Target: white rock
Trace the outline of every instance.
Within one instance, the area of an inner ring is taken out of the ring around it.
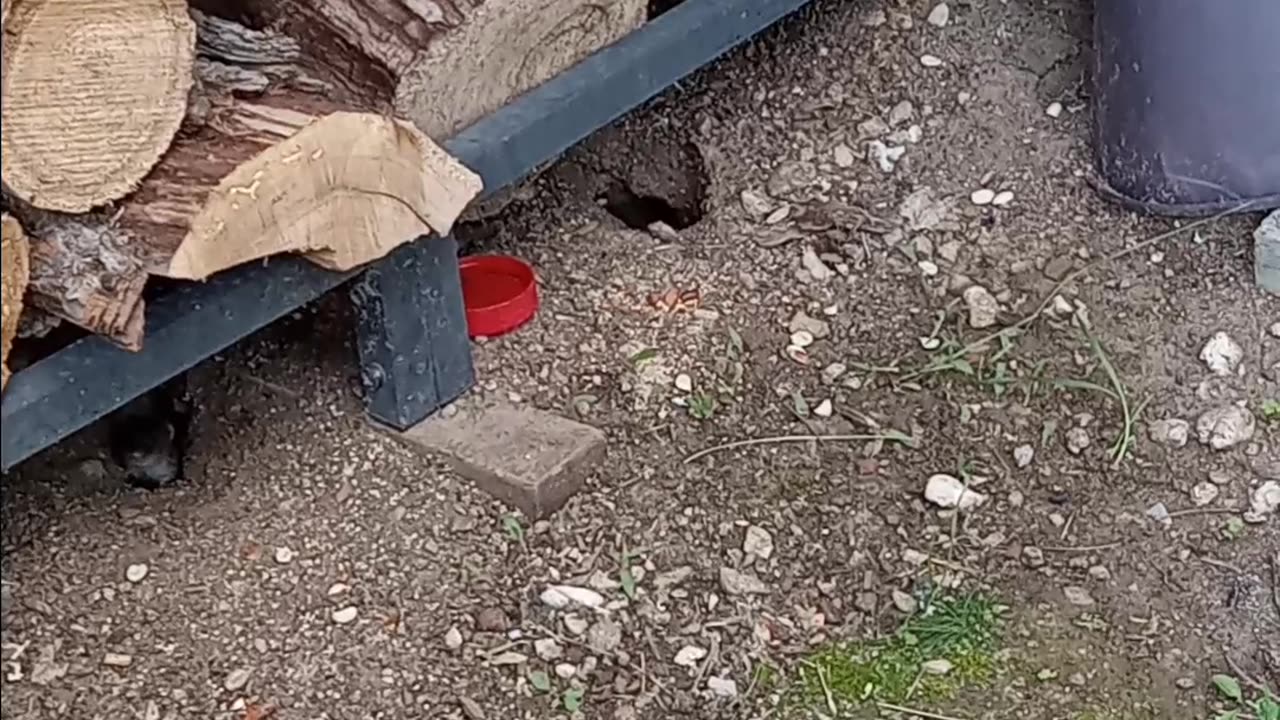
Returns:
[[[908,100],[903,100],[896,104],[890,111],[888,115],[888,123],[890,127],[895,127],[911,120],[914,115],[914,105]]]
[[[566,629],[571,635],[580,636],[586,632],[590,625],[588,621],[574,614],[567,614],[561,619]]]
[[[818,256],[815,250],[811,246],[806,246],[802,256],[802,266],[815,281],[822,282],[827,280],[833,276],[833,272]]]
[[[982,188],[971,192],[970,199],[973,205],[980,206],[984,206],[989,205],[993,202],[996,195],[996,191],[986,188]]]
[[[902,550],[902,557],[904,562],[917,567],[922,566],[929,560],[929,554],[910,548]]]
[[[925,674],[936,675],[945,675],[952,671],[954,664],[950,661],[946,659],[936,659],[927,661],[921,663],[921,669]]]
[[[1069,603],[1076,606],[1087,607],[1095,605],[1096,602],[1087,589],[1079,586],[1067,586],[1063,588],[1064,595]]]
[[[833,384],[842,376],[847,372],[847,365],[836,362],[828,365],[821,373],[821,378],[825,384]]]
[[[1145,514],[1151,519],[1159,523],[1165,523],[1171,520],[1170,514],[1165,504],[1161,502],[1157,502],[1148,508]]]
[[[814,336],[811,332],[804,330],[798,330],[791,333],[790,338],[790,346],[797,347],[803,349],[807,348],[813,344],[815,340]]]
[[[771,212],[764,220],[765,225],[775,225],[785,220],[790,216],[791,210],[791,205],[784,205]]]
[[[813,338],[818,339],[827,338],[830,334],[830,325],[827,321],[810,316],[802,310],[796,312],[789,321],[788,328],[791,332],[805,331],[811,334]]]
[[[731,595],[769,594],[769,587],[755,575],[724,566],[719,569],[719,578],[722,588]]]
[[[940,507],[948,509],[958,508],[963,511],[971,510],[985,503],[988,499],[986,495],[971,489],[967,489],[962,481],[950,475],[942,474],[935,474],[928,479],[924,493],[925,499]]]
[[[143,563],[129,565],[126,569],[125,574],[126,580],[131,583],[138,583],[145,579],[149,573],[149,567]]]
[[[687,393],[693,391],[693,381],[691,376],[686,373],[678,373],[675,379],[674,383],[677,390]]]
[[[970,326],[977,330],[994,326],[997,322],[1000,308],[997,300],[986,288],[980,285],[972,285],[963,292],[963,299],[968,309]]]
[[[251,677],[251,670],[247,668],[239,668],[230,672],[224,679],[223,687],[228,691],[233,692],[238,691],[246,687]]]
[[[566,585],[551,585],[541,593],[540,600],[546,605],[555,609],[561,609],[574,605],[592,608],[598,608],[604,605],[605,599],[601,594],[588,588]]]
[[[950,9],[946,2],[941,2],[934,6],[926,18],[929,24],[939,28],[944,27],[948,24],[950,17]]]
[[[1046,107],[1045,112],[1049,117],[1056,119],[1062,115],[1064,108],[1061,102],[1052,102]]]
[[[679,666],[692,668],[696,666],[698,662],[707,656],[708,652],[706,649],[697,646],[689,645],[681,648],[674,657],[673,662]]]
[[[1168,447],[1179,448],[1184,447],[1188,442],[1190,431],[1190,424],[1184,420],[1174,418],[1160,420],[1151,424],[1148,429],[1148,436],[1154,442]]]
[[[762,218],[769,214],[773,209],[773,203],[764,195],[758,192],[751,190],[743,190],[740,195],[741,202],[747,213],[758,219]]]
[[[942,343],[941,339],[936,337],[919,337],[918,340],[923,350],[932,351],[938,349]]]
[[[934,68],[942,66],[945,62],[940,58],[931,54],[925,54],[920,56],[919,60],[921,65],[927,68]]]
[[[913,614],[918,608],[918,601],[911,595],[898,589],[893,589],[891,593],[891,598],[894,606],[901,612],[905,614]]]
[[[1216,450],[1224,450],[1249,440],[1253,437],[1256,427],[1256,420],[1248,410],[1235,405],[1227,405],[1209,410],[1198,419],[1196,425],[1197,436],[1200,442],[1209,446]]]
[[[294,558],[294,553],[290,548],[281,546],[276,548],[274,554],[275,561],[280,564],[290,564]]]
[[[456,651],[462,647],[464,640],[460,630],[455,626],[451,626],[444,636],[445,647],[451,651]]]
[[[774,551],[774,544],[773,539],[769,532],[763,528],[755,525],[749,525],[746,530],[742,549],[745,554],[765,560],[769,559]]]
[[[1251,511],[1260,516],[1275,514],[1280,507],[1280,484],[1275,481],[1267,481],[1255,489],[1251,496]]]
[[[111,667],[122,668],[129,667],[132,663],[132,656],[120,653],[108,652],[103,655],[102,664]]]
[[[991,204],[998,207],[1005,207],[1012,203],[1015,196],[1013,192],[1008,190],[1004,190],[996,193],[992,199]]]
[[[933,277],[937,276],[940,270],[939,266],[935,263],[929,260],[922,260],[918,262],[918,266],[925,277]]]
[[[707,687],[710,692],[717,697],[730,698],[737,697],[739,691],[736,682],[730,679],[713,676],[707,679]]]
[[[1199,356],[1212,373],[1221,376],[1229,376],[1233,374],[1243,359],[1244,352],[1240,345],[1227,333],[1220,331],[1212,336],[1203,347]]]
[[[341,582],[336,582],[329,587],[326,594],[331,598],[349,591],[351,586]]]
[[[856,156],[853,150],[848,146],[844,144],[839,144],[833,150],[833,159],[835,164],[841,168],[849,168],[856,162]]]
[[[1197,506],[1204,506],[1213,502],[1219,496],[1219,490],[1218,486],[1211,482],[1206,481],[1197,484],[1191,489],[1190,494],[1193,504]]]
[[[828,418],[832,416],[834,411],[833,404],[830,399],[823,399],[814,407],[812,412],[816,417],[823,418]]]
[[[608,619],[604,618],[592,625],[587,634],[588,645],[598,653],[611,653],[621,643],[622,635],[622,629],[619,624]]]
[[[1034,447],[1029,444],[1024,444],[1015,448],[1013,452],[1015,463],[1018,468],[1024,468],[1030,465],[1034,459],[1035,453]]]
[[[1069,452],[1078,455],[1091,444],[1091,439],[1088,433],[1084,428],[1077,427],[1070,430],[1066,433],[1066,445]]]
[[[1270,335],[1275,338],[1280,338],[1280,322],[1276,322],[1270,325],[1269,330]]]
[[[535,654],[541,659],[548,662],[559,658],[563,653],[563,649],[555,639],[551,638],[540,638],[534,642]]]
[[[905,154],[906,150],[905,146],[890,146],[879,140],[873,140],[868,143],[868,160],[878,167],[884,174],[893,173],[897,163]]]
[[[333,621],[338,624],[348,624],[355,620],[358,614],[358,609],[352,605],[334,610],[331,616]]]

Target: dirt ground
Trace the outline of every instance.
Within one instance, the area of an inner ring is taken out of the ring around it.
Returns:
[[[610,450],[582,493],[549,520],[533,524],[371,427],[361,414],[345,298],[338,294],[200,367],[190,377],[201,408],[188,483],[152,493],[123,488],[91,431],[4,478],[3,718],[165,719],[618,718],[911,717],[837,683],[817,658],[889,635],[913,609],[940,595],[992,598],[1000,606],[999,640],[981,680],[896,702],[936,717],[1101,720],[1208,718],[1228,707],[1210,685],[1217,672],[1280,686],[1280,518],[1246,512],[1263,482],[1280,479],[1279,304],[1253,290],[1249,231],[1257,217],[1215,222],[1157,243],[1138,245],[1173,226],[1102,203],[1088,185],[1087,3],[1038,0],[953,2],[944,27],[926,21],[933,4],[822,1],[574,151],[521,191],[499,218],[463,229],[473,251],[511,252],[537,265],[544,303],[537,320],[512,336],[477,344],[478,394],[564,413],[605,430]],[[1215,408],[1246,407],[1256,419],[1253,437],[1221,451],[1197,442],[1197,419]],[[988,499],[959,516],[923,498],[927,480],[945,472]],[[551,582],[595,588],[609,603],[604,609],[553,610],[539,597]],[[1226,332],[1244,352],[1237,372],[1215,375],[1199,357],[1216,332]],[[860,439],[758,443],[685,459],[727,442],[795,435],[853,435]],[[1170,419],[1191,423],[1185,448],[1155,438]],[[872,143],[906,148],[888,173],[867,152]],[[974,205],[972,192],[1011,190],[1007,205]],[[1109,450],[1117,438],[1133,444],[1118,460]],[[632,229],[659,218],[671,229]]]

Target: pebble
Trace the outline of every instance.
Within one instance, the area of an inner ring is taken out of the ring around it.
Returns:
[[[130,564],[126,569],[125,573],[125,577],[128,582],[136,584],[145,579],[149,573],[149,568],[145,563]]]
[[[915,613],[918,608],[918,601],[910,594],[895,588],[890,595],[894,606],[901,612],[909,615]]]
[[[713,676],[707,680],[707,687],[710,692],[717,697],[730,698],[737,697],[739,692],[737,684],[734,680],[730,679]]]
[[[481,610],[476,617],[476,628],[485,632],[504,632],[510,625],[510,621],[506,613],[501,609],[497,607],[488,607]]]
[[[1233,447],[1251,439],[1256,429],[1256,420],[1248,410],[1235,405],[1225,405],[1208,411],[1201,415],[1196,424],[1196,431],[1199,442],[1219,451]]]
[[[585,619],[573,614],[568,614],[563,617],[562,621],[566,629],[571,635],[580,636],[586,633],[591,624]]]
[[[230,672],[224,679],[223,685],[226,690],[230,692],[238,691],[246,687],[251,677],[251,670],[247,668],[240,668]]]
[[[841,168],[849,168],[856,162],[856,156],[853,150],[848,146],[844,144],[839,144],[833,150],[833,159],[836,165]]]
[[[1148,427],[1148,436],[1154,442],[1172,448],[1182,448],[1187,444],[1190,433],[1190,425],[1187,421],[1175,418],[1158,420]]]
[[[124,668],[129,667],[132,663],[132,656],[125,654],[109,652],[103,656],[102,664],[109,667]]]
[[[1063,588],[1064,596],[1070,604],[1083,607],[1090,607],[1096,604],[1094,599],[1087,589],[1080,586],[1067,586]]]
[[[740,195],[740,199],[743,207],[748,213],[758,219],[767,216],[773,209],[773,204],[767,197],[760,193],[752,190],[743,190]]]
[[[348,624],[355,620],[358,614],[358,609],[352,605],[332,611],[332,620],[338,624]]]
[[[993,202],[996,195],[995,191],[985,188],[973,191],[970,196],[970,201],[977,206],[984,206],[989,205]]]
[[[555,665],[554,670],[557,677],[564,680],[568,680],[574,677],[577,672],[577,667],[570,663],[560,663]]]
[[[294,558],[294,553],[289,547],[277,547],[274,553],[274,559],[279,564],[290,564]]]
[[[1088,573],[1092,579],[1100,581],[1106,581],[1111,579],[1112,575],[1111,571],[1106,566],[1100,565],[1095,565],[1088,568]]]
[[[928,554],[911,548],[903,549],[902,555],[903,561],[911,565],[919,567],[924,565],[930,559]]]
[[[814,336],[811,332],[804,330],[798,330],[791,333],[790,338],[790,346],[804,349],[812,345],[815,340]]]
[[[1007,206],[1013,202],[1015,196],[1012,191],[1005,190],[996,193],[991,201],[992,206],[1003,207]]]
[[[935,659],[921,663],[921,669],[925,674],[934,675],[945,675],[951,672],[954,668],[954,664],[950,661],[946,659]]]
[[[827,321],[817,318],[812,317],[803,311],[797,311],[789,321],[788,328],[792,333],[803,331],[809,333],[813,338],[820,339],[827,338],[830,334],[830,325]]]
[[[1213,502],[1219,496],[1219,490],[1218,486],[1211,482],[1206,481],[1197,484],[1191,489],[1190,494],[1193,504],[1197,506],[1205,506]]]
[[[1226,332],[1218,331],[1204,345],[1199,356],[1211,372],[1220,376],[1228,376],[1233,375],[1243,359],[1244,352],[1240,345]]]
[[[611,653],[620,645],[622,638],[622,629],[619,624],[607,618],[601,618],[587,631],[587,643],[594,650],[600,653]]]
[[[768,594],[770,589],[763,581],[753,574],[737,570],[723,565],[719,571],[719,578],[722,588],[731,595]]]
[[[768,560],[774,552],[774,543],[771,534],[762,527],[755,525],[749,525],[746,530],[742,550],[747,555],[757,557],[763,560]]]
[[[948,509],[957,508],[963,511],[971,510],[985,503],[988,499],[986,495],[971,489],[967,489],[962,481],[952,476],[944,474],[935,474],[928,479],[924,492],[925,499],[940,507]]]
[[[553,585],[546,588],[540,595],[540,600],[546,605],[554,609],[562,609],[574,605],[597,609],[605,604],[605,598],[599,593],[589,588],[566,585]]]
[[[1015,463],[1018,468],[1026,468],[1033,462],[1035,454],[1034,446],[1028,444],[1024,444],[1015,448],[1013,452]]]
[[[451,626],[444,636],[444,642],[447,649],[454,651],[460,649],[463,644],[464,639],[460,631],[456,626]]]
[[[508,666],[522,664],[526,663],[529,658],[524,654],[512,651],[507,651],[489,658],[489,662],[495,666]]]
[[[1167,508],[1163,502],[1157,502],[1148,508],[1145,514],[1151,519],[1158,523],[1166,523],[1171,520],[1169,512]]]
[[[699,661],[707,656],[708,652],[706,649],[697,646],[689,645],[681,648],[675,655],[673,661],[676,665],[684,667],[695,667]]]
[[[1045,559],[1043,551],[1037,547],[1033,546],[1025,546],[1022,551],[1022,560],[1028,567],[1035,568],[1042,567],[1045,563]]]
[[[834,273],[818,256],[816,252],[812,247],[806,246],[802,256],[802,266],[815,281],[822,282],[831,278]]]
[[[765,218],[764,223],[767,225],[775,225],[785,220],[790,216],[791,210],[791,205],[783,205],[772,212]]]
[[[984,287],[980,285],[972,285],[963,292],[963,298],[968,310],[970,326],[975,329],[984,329],[995,325],[998,320],[999,304],[995,297]]]
[[[1251,509],[1254,514],[1264,517],[1276,513],[1280,506],[1280,484],[1275,481],[1267,481],[1254,490],[1251,496]]]
[[[1058,118],[1062,115],[1064,108],[1061,102],[1052,102],[1045,108],[1045,114],[1052,118]]]
[[[903,100],[895,105],[890,111],[887,119],[890,127],[894,127],[909,122],[914,116],[914,105],[908,100]]]
[[[814,407],[812,412],[816,417],[823,418],[828,418],[832,416],[834,412],[833,404],[830,399],[824,399]]]
[[[905,146],[890,146],[879,140],[873,140],[867,144],[867,154],[868,160],[878,167],[884,174],[893,173],[897,163],[905,154],[906,150]]]
[[[665,222],[659,220],[651,223],[646,228],[652,237],[664,243],[676,243],[681,242],[682,238],[678,231]]]
[[[940,58],[931,54],[925,54],[920,56],[919,60],[921,65],[927,68],[934,68],[942,66],[945,62]]]
[[[1070,430],[1066,433],[1066,446],[1069,452],[1073,454],[1078,455],[1084,451],[1092,442],[1088,433],[1084,428],[1077,427]]]
[[[561,657],[563,653],[563,649],[554,638],[540,638],[534,642],[534,646],[535,654],[541,659],[548,662],[555,660]]]
[[[822,381],[826,384],[833,384],[842,376],[847,372],[847,365],[837,362],[830,364],[824,368],[821,374]]]
[[[679,373],[676,377],[674,383],[677,390],[687,393],[693,391],[693,381],[691,376],[686,373]]]
[[[927,16],[927,22],[931,25],[941,28],[946,26],[950,19],[950,9],[946,2],[941,2],[934,6]]]
[[[1269,328],[1269,332],[1272,337],[1280,339],[1280,322],[1276,322],[1271,324]]]
[[[933,277],[937,276],[940,270],[939,266],[935,263],[929,260],[922,260],[918,262],[918,266],[925,277]]]

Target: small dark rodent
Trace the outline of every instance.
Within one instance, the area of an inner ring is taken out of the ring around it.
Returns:
[[[137,487],[154,490],[183,479],[185,457],[191,418],[190,405],[180,379],[154,389],[132,401],[112,414],[108,421],[109,446],[112,460],[124,470],[126,482]]]

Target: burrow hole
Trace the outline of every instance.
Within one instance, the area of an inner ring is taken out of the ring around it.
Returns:
[[[689,228],[703,219],[709,181],[701,153],[691,145],[683,145],[665,153],[655,152],[648,157],[643,166],[633,169],[626,178],[615,176],[609,178],[597,201],[607,212],[630,228],[640,230],[648,229],[654,223],[661,222],[677,230]]]

